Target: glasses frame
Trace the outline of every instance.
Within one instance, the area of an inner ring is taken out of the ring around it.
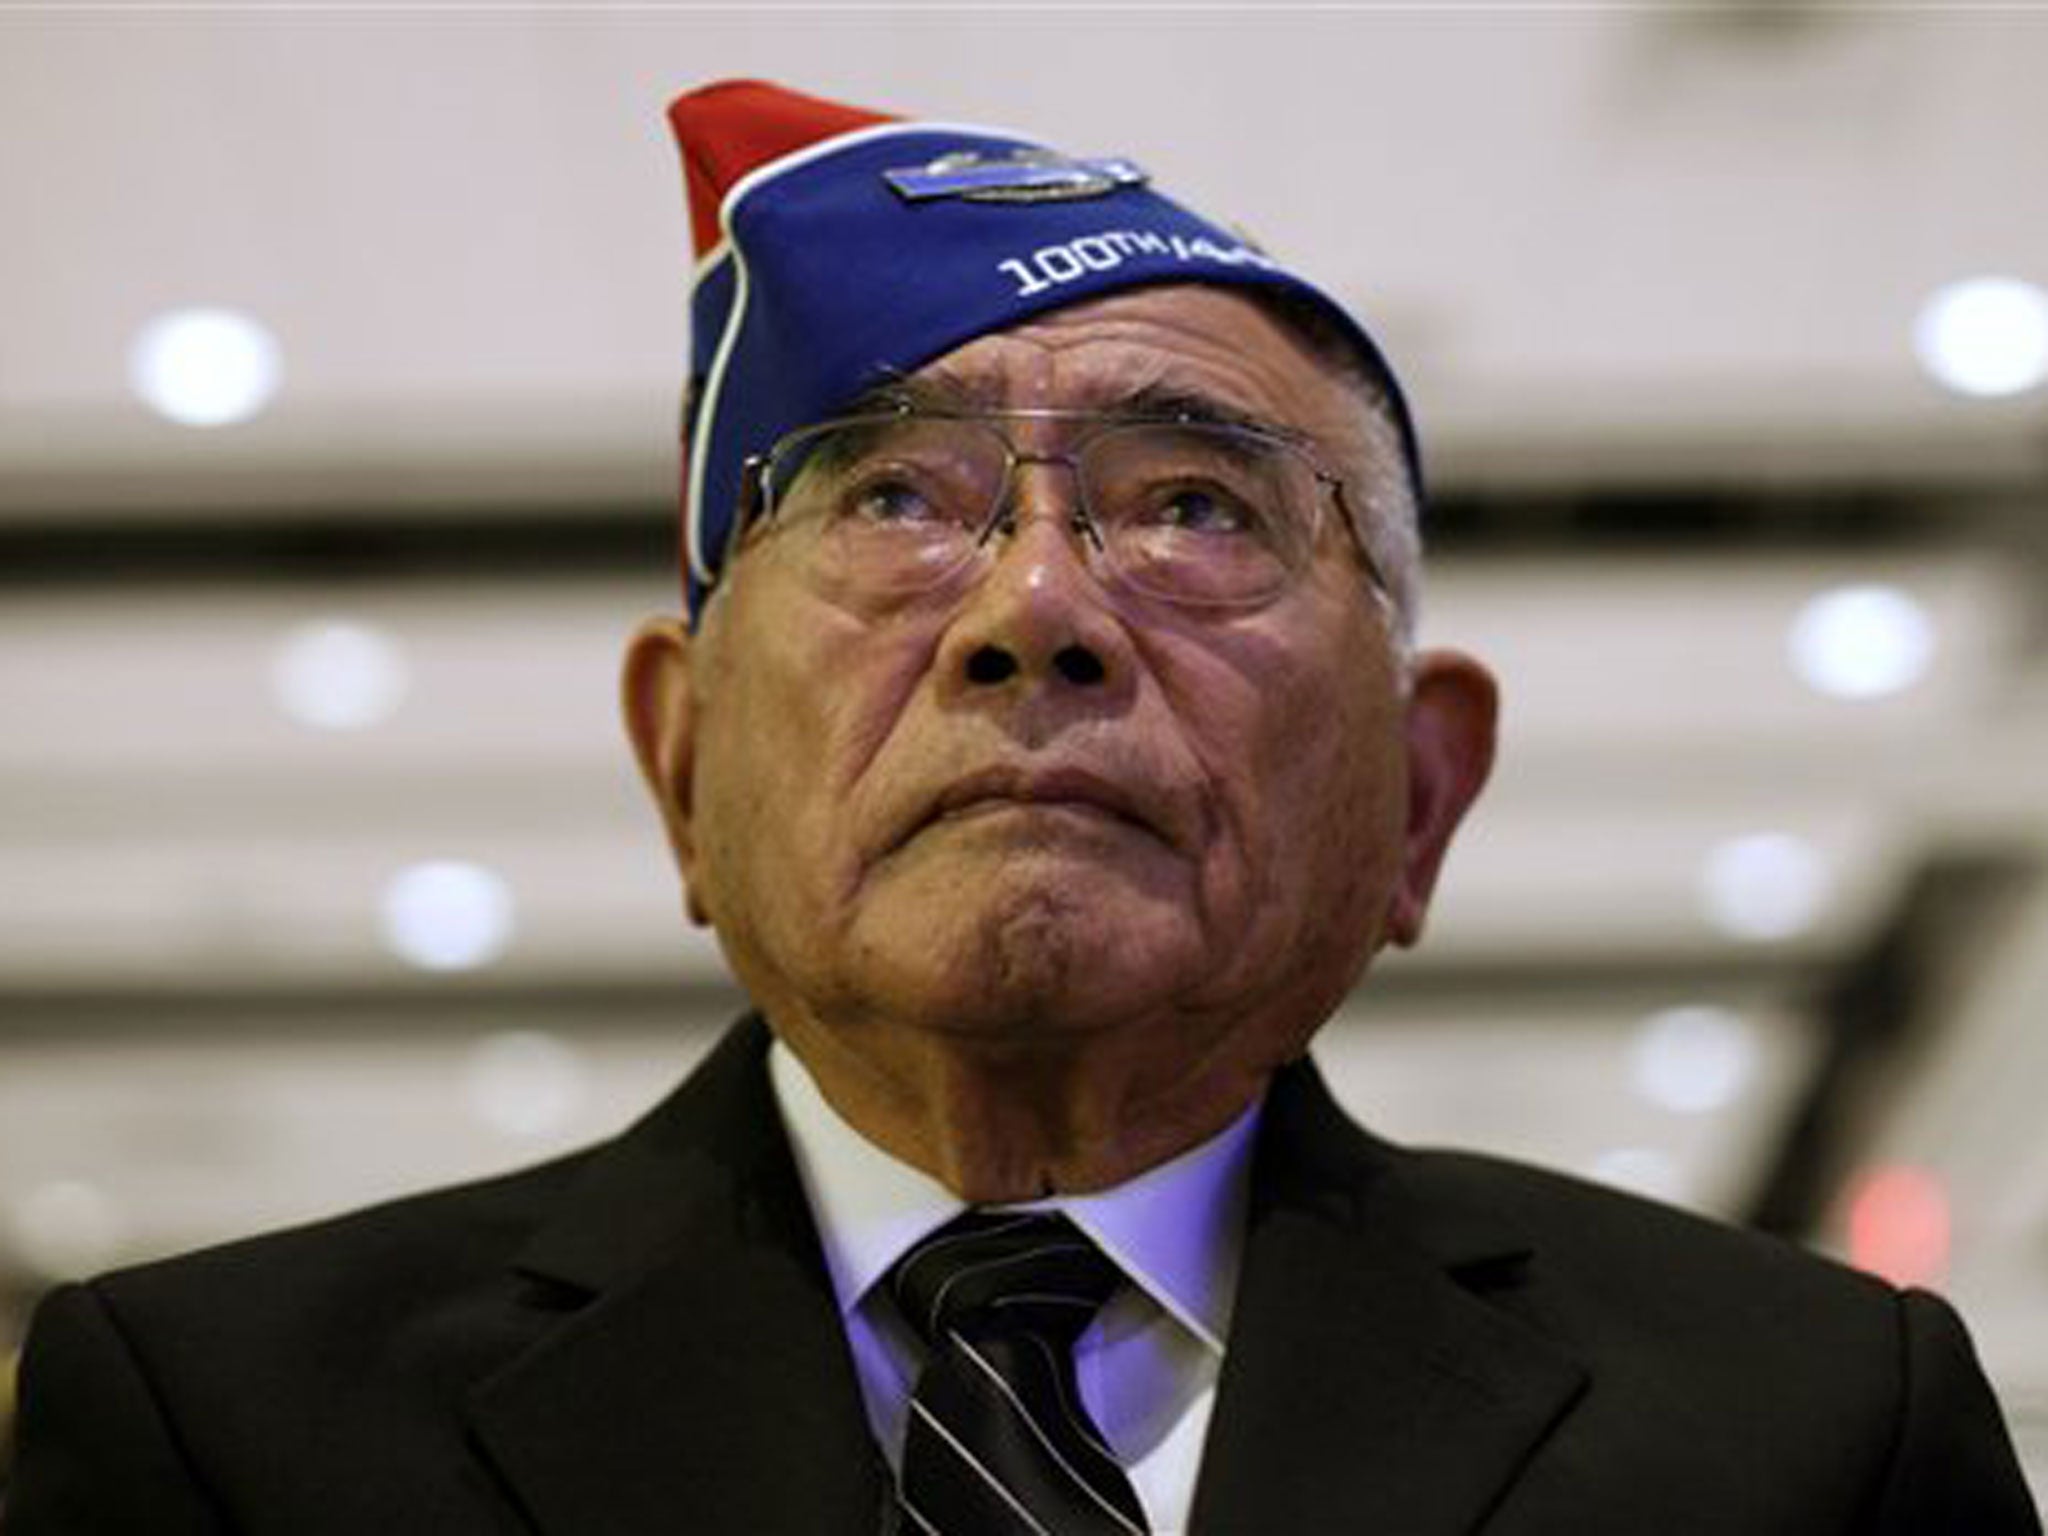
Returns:
[[[1314,438],[1296,430],[1268,423],[1184,412],[1119,413],[1060,408],[937,409],[905,402],[828,417],[782,434],[765,450],[748,455],[742,462],[738,504],[706,596],[720,584],[756,526],[772,525],[783,503],[771,495],[766,472],[777,456],[796,441],[846,427],[918,420],[973,423],[989,427],[1007,455],[995,502],[975,538],[974,549],[982,549],[997,532],[1015,528],[1011,494],[1017,469],[1029,465],[1064,465],[1074,474],[1076,497],[1071,525],[1099,553],[1108,547],[1089,505],[1079,459],[1094,439],[1121,428],[1151,426],[1210,427],[1236,433],[1279,448],[1303,462],[1318,487],[1327,491],[1377,594],[1390,598],[1391,590],[1352,509],[1345,479],[1325,466]],[[1092,424],[1100,430],[1080,436],[1061,453],[1023,452],[1000,426],[1006,422]],[[1140,586],[1136,589],[1159,601],[1196,609],[1256,608],[1270,602],[1300,577],[1299,569],[1274,594],[1234,603],[1181,599]],[[1321,501],[1317,501],[1308,546],[1312,550],[1321,530]],[[943,578],[928,588],[907,590],[940,590]]]

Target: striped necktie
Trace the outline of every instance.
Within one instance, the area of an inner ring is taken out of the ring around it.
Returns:
[[[909,1250],[889,1275],[890,1292],[907,1320],[932,1349],[911,1399],[902,1466],[901,1497],[913,1529],[945,1536],[1143,1536],[1146,1521],[1132,1485],[1080,1401],[1071,1346],[1122,1279],[1119,1269],[1062,1215],[969,1211]]]

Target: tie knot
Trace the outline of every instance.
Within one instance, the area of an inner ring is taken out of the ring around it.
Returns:
[[[901,1258],[889,1276],[890,1292],[908,1321],[928,1343],[943,1341],[951,1332],[981,1332],[984,1328],[1019,1329],[1071,1345],[1122,1280],[1120,1269],[1064,1216],[1056,1213],[990,1213],[970,1211],[923,1239]]]

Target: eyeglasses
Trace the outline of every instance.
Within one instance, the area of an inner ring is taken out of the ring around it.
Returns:
[[[906,406],[827,420],[792,432],[746,461],[728,561],[753,528],[767,523],[794,541],[813,578],[829,588],[878,599],[939,590],[991,559],[995,535],[1015,533],[1014,480],[1024,465],[1065,466],[1075,476],[1077,492],[1068,521],[1111,580],[1164,602],[1201,608],[1251,608],[1273,600],[1299,577],[1313,559],[1328,505],[1348,527],[1341,480],[1323,468],[1304,439],[1272,427],[1186,417],[1117,416],[1049,409],[938,413]],[[1040,422],[1071,429],[1064,453],[1026,452],[1003,428]],[[1358,540],[1373,582],[1383,587],[1378,569]]]

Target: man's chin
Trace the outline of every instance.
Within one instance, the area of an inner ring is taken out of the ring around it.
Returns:
[[[1019,1043],[1088,1036],[1164,1006],[1191,981],[1202,949],[1185,930],[1188,920],[1185,908],[1171,914],[1172,923],[1150,924],[1103,911],[1056,889],[1032,895],[1008,889],[1000,900],[964,898],[906,923],[890,941],[869,949],[875,992],[899,1020],[945,1034]]]

